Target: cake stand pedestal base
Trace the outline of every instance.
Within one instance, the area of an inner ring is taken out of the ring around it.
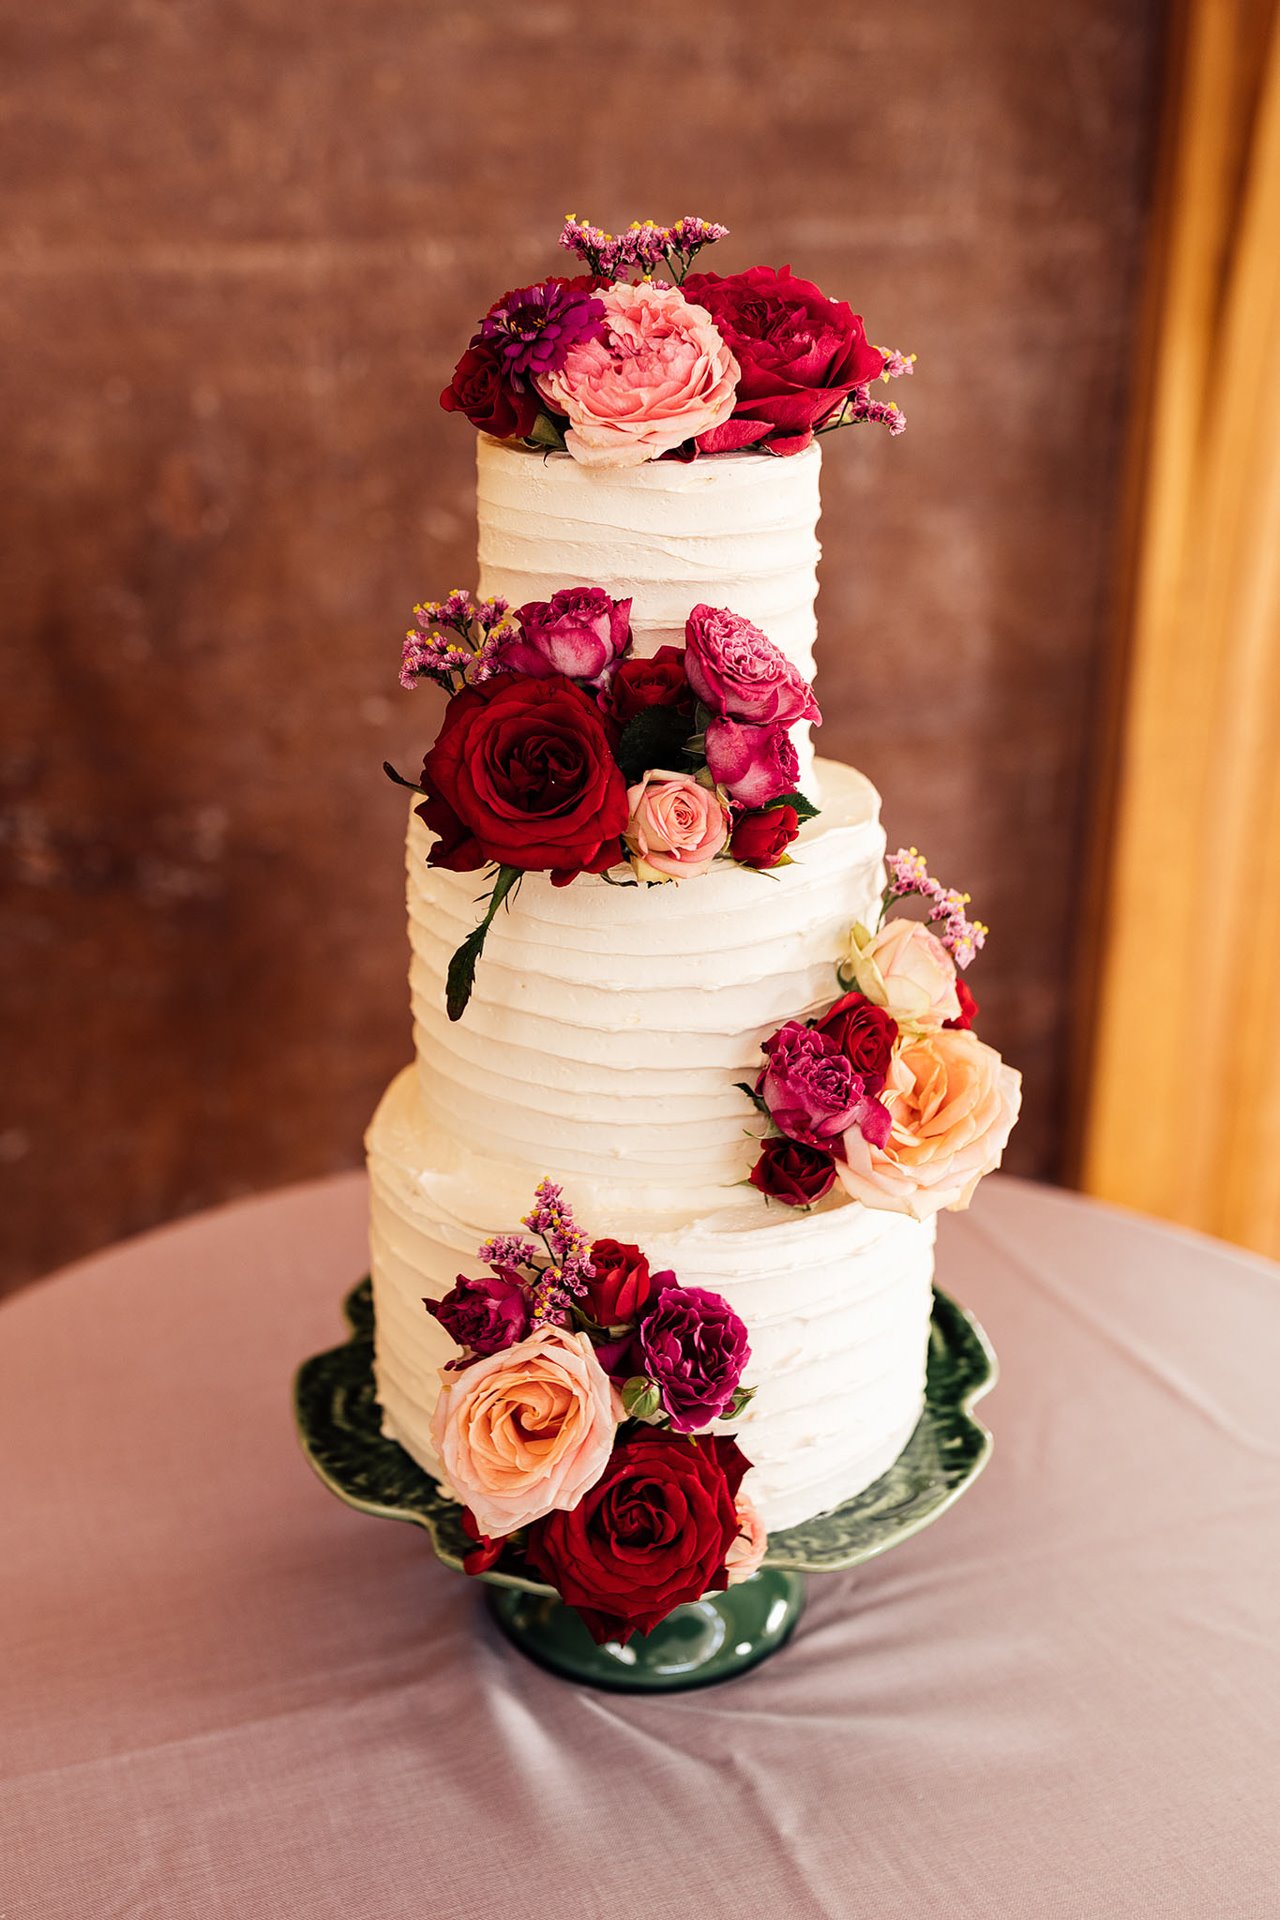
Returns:
[[[573,1681],[615,1691],[673,1691],[709,1685],[744,1673],[779,1649],[788,1639],[804,1608],[804,1578],[797,1572],[765,1567],[745,1581],[676,1608],[647,1635],[636,1634],[625,1644],[613,1641],[597,1646],[577,1613],[555,1597],[508,1587],[488,1587],[486,1596],[490,1612],[511,1642],[539,1665]]]

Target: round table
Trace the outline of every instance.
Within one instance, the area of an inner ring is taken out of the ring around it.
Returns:
[[[37,1920],[302,1920],[738,1920],[768,1913],[784,1920],[1229,1919],[1280,1914],[1280,1395],[1280,1288],[1275,1267],[1224,1246],[1007,1178],[986,1182],[972,1214],[942,1221],[939,1281],[978,1313],[1001,1355],[1002,1380],[980,1411],[997,1444],[982,1480],[935,1526],[852,1574],[811,1579],[809,1608],[790,1647],[750,1676],[702,1692],[653,1698],[595,1693],[543,1674],[500,1639],[474,1586],[440,1567],[420,1533],[348,1512],[310,1475],[291,1428],[290,1377],[300,1358],[340,1338],[339,1297],[364,1270],[364,1183],[350,1175],[225,1208],[114,1249],[20,1295],[0,1311],[0,1539],[0,1914]]]

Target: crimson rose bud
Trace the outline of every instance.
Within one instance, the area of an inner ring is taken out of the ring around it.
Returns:
[[[466,1537],[475,1543],[473,1549],[462,1556],[462,1568],[469,1575],[479,1575],[493,1566],[501,1556],[505,1543],[505,1537],[492,1538],[482,1533],[471,1509],[463,1507],[459,1521]]]
[[[618,1442],[601,1477],[572,1511],[554,1510],[531,1527],[526,1547],[527,1562],[578,1611],[597,1645],[615,1639],[626,1642],[635,1631],[649,1632],[676,1607],[728,1584],[725,1560],[738,1534],[737,1493],[749,1464],[732,1438],[702,1434],[695,1440],[647,1426]]]
[[[979,1012],[978,1004],[962,977],[957,971],[955,988],[961,1011],[958,1016],[943,1023],[944,1027],[963,1030],[971,1028]]]
[[[812,1205],[830,1190],[836,1178],[834,1157],[826,1151],[781,1137],[774,1137],[763,1142],[760,1156],[749,1175],[750,1183],[765,1196],[789,1206],[804,1207]]]
[[[865,1092],[877,1095],[883,1088],[898,1030],[897,1024],[887,1011],[856,991],[843,996],[815,1025],[815,1030],[829,1037],[862,1078]]]
[[[582,1304],[595,1322],[603,1327],[634,1324],[653,1293],[655,1282],[646,1257],[638,1246],[606,1238],[593,1243],[590,1254],[593,1277],[587,1282]]]
[[[798,813],[790,806],[785,805],[762,811],[747,812],[735,823],[730,842],[730,851],[734,860],[744,866],[765,870],[775,866],[799,833]]]
[[[525,438],[531,433],[542,406],[538,395],[532,391],[516,392],[506,376],[501,352],[496,341],[476,339],[466,348],[455,369],[451,383],[439,396],[443,410],[461,412],[480,430],[502,440]]]
[[[478,1356],[486,1356],[502,1350],[524,1338],[530,1327],[529,1298],[517,1274],[511,1269],[495,1267],[487,1274],[472,1278],[459,1274],[451,1291],[440,1300],[424,1300],[424,1305],[457,1344]]]

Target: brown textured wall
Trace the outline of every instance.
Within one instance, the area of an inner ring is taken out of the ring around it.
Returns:
[[[70,3],[8,9],[0,138],[0,438],[3,444],[3,1001],[7,1036],[0,1130],[5,1275],[11,1283],[177,1212],[356,1162],[364,1118],[408,1047],[400,884],[402,806],[377,769],[421,751],[423,708],[394,685],[398,635],[414,598],[473,577],[472,434],[434,402],[475,316],[499,290],[548,270],[566,207],[605,222],[697,210],[734,228],[715,265],[787,260],[866,312],[874,338],[919,352],[904,439],[849,434],[827,444],[821,666],[826,749],[861,763],[885,791],[888,825],[974,893],[995,940],[974,976],[990,1036],[1026,1069],[1029,1101],[1013,1164],[1052,1175],[1058,1150],[1084,783],[1163,26],[1154,0],[1067,0],[1040,10],[1002,0],[895,0],[895,5],[657,0],[637,10],[519,0],[446,8],[408,0]]]

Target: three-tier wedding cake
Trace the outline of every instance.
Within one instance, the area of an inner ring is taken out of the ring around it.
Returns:
[[[1017,1112],[1017,1077],[972,1033],[973,1001],[959,975],[986,933],[913,852],[887,856],[876,791],[860,772],[812,754],[819,438],[834,425],[902,418],[871,386],[910,364],[869,345],[858,316],[785,270],[690,274],[693,254],[723,231],[692,220],[612,237],[573,221],[562,238],[588,271],[507,294],[484,319],[443,399],[478,425],[479,598],[459,592],[419,609],[401,679],[433,681],[451,696],[410,817],[407,853],[415,1059],[388,1088],[368,1132],[377,1389],[386,1431],[465,1505],[478,1566],[517,1551],[577,1605],[597,1636],[650,1626],[668,1604],[754,1570],[767,1537],[846,1501],[886,1471],[922,1411],[937,1208],[962,1204],[1000,1155]],[[663,1568],[653,1592],[629,1609],[618,1570],[630,1551]],[[672,1524],[693,1542],[672,1583]],[[885,910],[923,900],[926,919]]]

